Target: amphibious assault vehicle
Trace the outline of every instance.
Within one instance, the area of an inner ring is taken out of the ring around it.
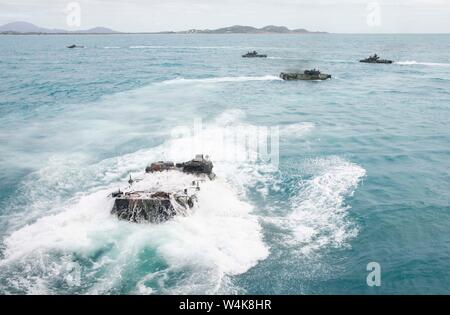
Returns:
[[[312,70],[306,70],[303,72],[298,72],[286,73],[282,72],[280,75],[280,78],[287,81],[292,80],[322,80],[331,79],[331,75],[322,73],[318,70],[314,69]]]
[[[380,59],[380,57],[376,54],[372,56],[369,56],[368,58],[360,60],[360,62],[365,63],[369,63],[386,64],[392,64],[393,62],[392,60]]]
[[[268,56],[265,54],[260,54],[255,51],[251,52],[249,52],[241,56],[244,58],[265,58]]]
[[[129,186],[112,193],[110,197],[114,199],[114,203],[111,213],[120,219],[138,223],[142,222],[159,223],[165,222],[177,215],[186,215],[191,208],[193,208],[197,200],[197,193],[200,189],[202,182],[214,180],[215,175],[212,171],[213,165],[209,158],[202,155],[197,155],[193,160],[181,163],[166,162],[162,161],[152,163],[146,167],[145,172],[142,178],[136,179],[130,178],[128,182]]]

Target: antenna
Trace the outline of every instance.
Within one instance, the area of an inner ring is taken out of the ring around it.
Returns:
[[[131,173],[128,181],[128,182],[130,186],[134,183],[134,181],[131,176]]]

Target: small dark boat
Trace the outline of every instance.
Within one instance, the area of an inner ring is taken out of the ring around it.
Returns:
[[[305,70],[302,74],[301,72],[287,73],[282,72],[280,75],[280,78],[287,81],[296,80],[324,80],[331,79],[331,75],[322,73],[318,70],[314,69],[312,70]]]
[[[251,52],[246,53],[248,54],[242,55],[243,58],[265,58],[268,56],[265,54],[259,54],[255,51]]]
[[[380,57],[376,54],[372,56],[369,56],[368,58],[360,60],[360,62],[365,63],[369,63],[386,64],[392,64],[393,62],[392,60],[380,59]]]
[[[84,48],[84,46],[72,44],[73,45],[66,46],[66,47],[71,49],[76,48]]]

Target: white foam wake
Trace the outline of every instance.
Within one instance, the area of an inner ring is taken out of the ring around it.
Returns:
[[[297,57],[284,57],[272,56],[268,56],[267,59],[280,60],[297,60],[306,61],[306,59]]]
[[[174,84],[178,84],[201,83],[220,83],[235,82],[258,81],[277,81],[281,80],[279,77],[271,75],[267,75],[265,76],[256,76],[252,77],[252,76],[229,77],[216,77],[212,78],[192,79],[178,78],[164,81],[160,83],[168,85]]]
[[[320,158],[313,160],[307,165],[311,170],[314,175],[313,178],[300,183],[299,194],[292,200],[293,210],[287,219],[292,223],[294,239],[294,243],[303,244],[301,251],[305,253],[329,245],[340,247],[348,239],[357,235],[357,229],[346,219],[348,206],[345,203],[345,198],[351,196],[356,188],[361,179],[366,173],[364,169],[360,166],[337,157],[330,158]]]
[[[142,270],[136,281],[135,293],[236,293],[235,289],[228,277],[244,272],[268,256],[268,249],[263,240],[261,228],[252,206],[243,200],[243,187],[268,176],[259,173],[257,167],[243,163],[215,163],[215,170],[219,177],[213,182],[204,184],[198,196],[198,207],[188,217],[180,217],[160,225],[142,225],[119,221],[110,214],[112,200],[106,196],[125,183],[128,172],[138,169],[142,170],[149,161],[163,159],[182,161],[191,157],[190,147],[193,140],[190,136],[166,141],[160,146],[126,155],[101,161],[76,177],[77,181],[84,180],[79,176],[86,176],[92,180],[98,180],[102,187],[92,188],[92,192],[81,192],[63,205],[54,204],[55,209],[35,222],[17,229],[5,241],[5,257],[0,262],[0,269],[7,273],[9,285],[22,292],[33,293],[109,293],[133,280],[125,279],[123,275],[129,273],[138,274],[138,270]],[[210,130],[238,122],[245,114],[241,111],[234,110],[223,113],[199,135],[205,150],[213,157],[222,150]],[[50,182],[59,182],[64,179],[64,174],[41,172],[42,177],[52,176]],[[150,257],[142,258],[143,251],[153,253]],[[80,261],[88,262],[93,265],[87,269]],[[159,261],[158,268],[152,267],[153,261]],[[48,167],[62,173],[64,169]],[[26,278],[22,272],[23,268],[28,270]],[[143,175],[137,172],[132,177]]]
[[[255,47],[232,46],[176,46],[170,45],[172,46],[152,45],[132,45],[134,46],[129,46],[130,49],[189,49],[210,50],[218,49],[239,50],[243,50],[254,49]]]
[[[426,62],[408,61],[399,61],[394,63],[401,65],[418,65],[429,66],[446,67],[450,67],[450,63],[440,63]]]
[[[289,232],[284,239],[285,244],[291,247],[303,255],[310,255],[325,247],[338,247],[345,246],[348,240],[356,236],[358,231],[356,226],[347,218],[347,211],[350,207],[345,204],[345,199],[352,195],[362,178],[366,172],[362,167],[338,157],[320,158],[309,160],[303,168],[306,173],[312,174],[311,178],[298,183],[297,194],[290,202],[292,211],[285,217],[268,218],[267,221],[277,224],[284,230]]]
[[[25,291],[37,293],[52,293],[50,281],[61,281],[69,286],[82,282],[94,282],[86,293],[107,293],[120,284],[121,276],[138,261],[140,253],[146,250],[155,251],[159,259],[163,259],[169,266],[165,271],[182,273],[189,270],[189,280],[182,280],[174,286],[163,282],[155,287],[153,283],[148,283],[143,279],[138,290],[142,290],[142,286],[160,293],[216,293],[223,289],[224,278],[244,272],[268,255],[268,250],[261,238],[261,229],[256,216],[252,215],[252,206],[236,198],[235,192],[224,182],[219,179],[217,182],[204,184],[198,195],[198,207],[190,216],[177,218],[173,221],[158,225],[143,225],[120,222],[110,214],[113,200],[106,198],[111,189],[99,191],[85,196],[56,215],[47,216],[30,225],[25,226],[6,239],[5,259],[1,261],[0,267],[12,262],[33,266],[28,278],[23,279],[21,275],[10,274],[11,280],[18,276]],[[97,266],[91,272],[94,276],[96,271],[102,269],[107,276],[89,280],[89,275],[77,275],[85,279],[73,282],[74,255],[87,260],[98,252],[108,249],[107,254],[96,262]],[[58,252],[62,255],[58,261],[54,257]],[[154,274],[154,269],[146,277]]]
[[[160,46],[144,45],[135,45],[133,46],[129,46],[130,49],[151,49],[155,48],[153,49],[164,48],[169,48],[165,46]]]

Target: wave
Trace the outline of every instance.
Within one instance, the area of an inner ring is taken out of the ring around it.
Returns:
[[[122,47],[116,46],[106,46],[102,48],[106,49],[119,49]]]
[[[271,75],[264,76],[257,76],[253,77],[251,76],[229,77],[216,77],[212,78],[192,79],[179,78],[165,81],[161,82],[161,84],[167,84],[165,85],[176,84],[199,83],[219,83],[236,82],[259,81],[282,81],[279,77]]]
[[[296,123],[283,126],[280,129],[280,136],[284,136],[290,138],[297,138],[302,137],[307,134],[309,133],[315,128],[315,124],[311,122],[305,122],[301,123]]]
[[[450,67],[450,63],[440,63],[426,62],[408,61],[399,61],[394,63],[401,65],[416,65],[431,66],[446,67]]]
[[[310,179],[300,183],[298,195],[292,201],[293,211],[288,217],[293,234],[291,241],[295,244],[304,244],[301,248],[302,253],[307,253],[316,250],[325,246],[333,246],[338,247],[344,245],[346,240],[357,235],[357,229],[346,219],[348,207],[345,203],[345,199],[353,194],[361,179],[367,173],[364,169],[358,165],[337,157],[330,158],[319,158],[311,160],[307,166],[315,175]]]
[[[352,195],[361,180],[365,176],[366,172],[361,166],[347,161],[339,157],[313,158],[304,165],[304,172],[312,174],[311,178],[300,181],[297,185],[296,194],[290,201],[291,207],[290,213],[284,217],[267,218],[268,222],[276,224],[289,232],[284,238],[284,244],[299,252],[303,257],[317,253],[321,249],[327,247],[341,247],[347,245],[347,241],[357,235],[359,229],[346,217],[349,206],[345,204],[345,199]]]
[[[224,126],[235,125],[236,123],[240,123],[245,119],[246,115],[245,111],[244,111],[240,109],[229,109],[216,116],[214,119],[214,124],[218,126]]]

